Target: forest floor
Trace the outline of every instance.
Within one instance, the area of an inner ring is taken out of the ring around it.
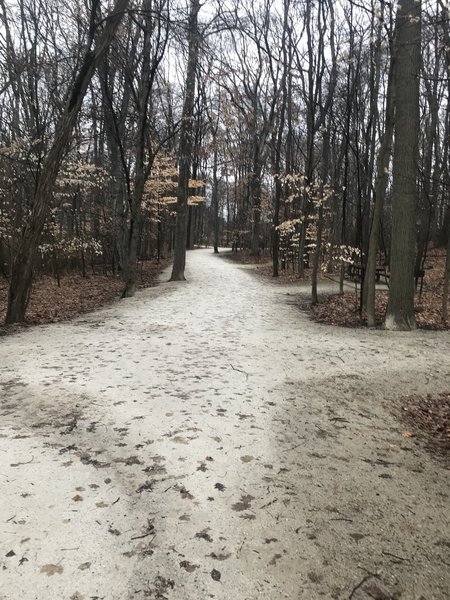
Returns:
[[[34,284],[26,316],[28,325],[48,323],[62,321],[93,310],[120,298],[124,284],[119,274],[104,275],[99,270],[95,273],[89,272],[85,278],[79,272],[62,274],[59,283],[55,277],[45,275],[37,279]],[[169,264],[167,259],[160,262],[154,261],[140,261],[138,267],[137,287],[140,289],[154,285],[161,270]],[[8,283],[3,277],[0,281],[0,323],[3,323],[6,314]],[[9,332],[11,328],[4,328],[0,327],[0,335]]]
[[[413,422],[402,418],[405,397],[447,394],[450,387],[450,342],[448,332],[419,330],[410,333],[336,327],[311,321],[298,307],[309,292],[309,285],[294,287],[254,276],[253,265],[237,265],[208,249],[188,253],[187,282],[167,283],[167,271],[158,286],[140,291],[136,296],[68,321],[29,328],[0,339],[0,559],[2,600],[168,599],[266,600],[365,599],[444,600],[450,587],[449,472],[444,457],[429,453]]]

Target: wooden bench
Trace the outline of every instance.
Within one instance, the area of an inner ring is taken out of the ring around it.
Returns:
[[[349,264],[347,271],[349,278],[357,282],[361,282],[364,279],[365,271],[364,265],[360,264]],[[384,283],[389,287],[390,279],[390,275],[387,270],[386,266],[377,266],[375,272],[375,277],[376,283],[381,283],[384,279]],[[425,270],[415,270],[415,288],[417,289],[419,281],[420,279],[420,293],[422,292],[425,273]]]
[[[386,267],[382,266],[378,267],[376,267],[376,269],[375,278],[377,283],[381,283],[381,278],[384,278],[384,281],[387,286],[389,286],[390,276],[391,275],[387,272]]]
[[[360,282],[364,279],[365,271],[364,265],[360,264],[350,264],[348,268],[348,274],[349,278],[355,281]],[[386,271],[386,267],[382,266],[378,266],[375,270],[375,279],[377,283],[381,283],[382,277],[386,285],[389,285],[389,281],[390,277],[389,273]]]

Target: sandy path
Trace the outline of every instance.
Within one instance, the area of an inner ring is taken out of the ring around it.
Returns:
[[[164,284],[73,322],[38,327],[0,341],[0,599],[5,600],[117,600],[150,598],[176,600],[363,598],[442,599],[450,597],[449,473],[410,439],[401,436],[403,429],[387,411],[389,400],[403,393],[442,391],[450,387],[450,341],[448,333],[421,332],[403,333],[341,329],[311,323],[295,304],[295,287],[284,288],[264,281],[223,258],[202,250],[188,254],[188,283]]]

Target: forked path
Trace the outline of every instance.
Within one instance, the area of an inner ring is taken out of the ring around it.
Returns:
[[[294,303],[299,288],[274,285],[206,249],[188,254],[187,283],[163,283],[136,296],[71,322],[38,327],[0,340],[0,599],[5,600],[124,600],[128,599],[221,600],[348,598],[448,599],[450,579],[449,473],[407,436],[388,408],[400,394],[442,391],[450,387],[450,346],[448,333],[422,332],[402,333],[334,328],[310,322]]]

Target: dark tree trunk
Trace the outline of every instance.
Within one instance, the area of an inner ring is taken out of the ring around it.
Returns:
[[[13,262],[8,297],[8,305],[5,323],[10,324],[24,320],[32,285],[34,267],[37,256],[40,239],[47,215],[50,201],[60,166],[86,92],[95,70],[104,56],[128,7],[129,0],[117,0],[114,9],[105,21],[104,28],[93,51],[89,46],[84,56],[83,62],[75,80],[71,93],[62,115],[56,126],[54,139],[49,151],[44,160],[35,191],[29,220],[24,229],[15,258]]]
[[[188,34],[189,43],[185,90],[180,137],[179,151],[178,155],[179,161],[179,174],[177,196],[177,212],[174,257],[171,281],[185,281],[186,246],[187,238],[187,215],[188,189],[193,141],[193,115],[195,100],[195,88],[199,46],[198,15],[200,8],[200,0],[191,0],[190,8]]]
[[[419,79],[421,64],[421,3],[414,0],[400,0],[397,14],[396,63],[394,74],[396,116],[395,117],[395,134],[393,164],[393,214],[391,256],[391,276],[388,307],[385,319],[385,328],[393,330],[408,330],[415,329],[416,325],[414,310],[414,293],[415,289],[414,276],[416,236],[416,217],[418,198],[417,182],[418,162],[418,141],[420,124],[419,113]]]
[[[370,233],[368,253],[364,281],[363,309],[367,310],[367,323],[369,327],[374,327],[376,323],[375,314],[375,295],[376,263],[380,234],[385,193],[388,179],[388,173],[392,143],[394,124],[394,104],[393,71],[395,67],[394,56],[391,60],[387,92],[385,115],[385,128],[381,141],[377,161],[376,177],[374,197],[374,208]]]
[[[122,275],[125,285],[121,298],[133,297],[136,290],[137,268],[137,262],[139,254],[139,245],[142,225],[141,206],[146,181],[155,156],[150,152],[146,152],[151,94],[157,69],[163,56],[167,38],[162,34],[159,24],[155,24],[153,0],[144,0],[142,4],[142,25],[143,36],[142,53],[143,57],[139,84],[136,101],[138,106],[138,114],[135,138],[135,151],[134,184],[132,190],[128,190],[128,219],[125,224],[125,236],[122,260]]]
[[[213,246],[215,254],[219,253],[219,210],[218,187],[218,179],[217,175],[218,167],[218,150],[216,145],[214,149],[213,164],[213,173],[212,196],[213,220]]]
[[[442,320],[446,323],[448,320],[448,303],[450,280],[450,207],[447,213],[447,246],[446,261],[444,275],[443,291],[442,310]]]
[[[136,290],[138,248],[141,213],[141,204],[146,178],[144,160],[145,162],[145,141],[147,128],[148,100],[150,92],[150,66],[149,61],[150,39],[150,32],[146,27],[144,45],[144,60],[142,70],[141,87],[138,100],[139,112],[136,135],[136,160],[134,176],[134,184],[132,192],[128,194],[128,208],[129,214],[124,246],[122,250],[122,275],[125,285],[121,298],[133,297]]]
[[[323,150],[321,176],[319,195],[320,204],[319,204],[317,228],[316,245],[313,259],[312,280],[312,304],[314,305],[319,302],[317,285],[318,287],[318,276],[320,271],[322,251],[322,240],[324,225],[324,213],[325,191],[325,183],[328,176],[330,152],[330,138],[329,131],[328,129],[324,132],[323,139]]]

